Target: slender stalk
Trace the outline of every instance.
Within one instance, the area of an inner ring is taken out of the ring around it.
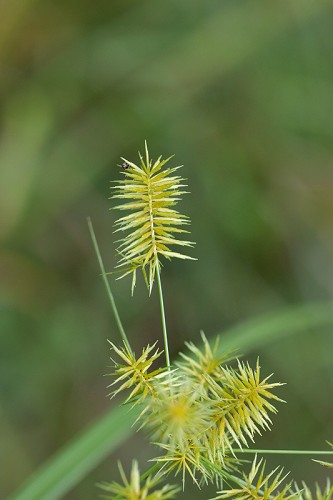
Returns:
[[[165,311],[164,307],[163,294],[160,274],[159,263],[156,267],[156,271],[158,287],[160,303],[161,314],[162,322],[162,326],[164,342],[165,350],[166,364],[168,369],[170,369],[170,360],[168,342],[168,338],[166,324]]]
[[[273,450],[267,449],[234,449],[234,452],[237,453],[262,454],[279,454],[302,455],[333,455],[333,451],[311,450],[277,450],[271,449]]]
[[[87,217],[87,222],[90,234],[93,244],[99,265],[101,272],[101,274],[106,290],[115,318],[118,328],[120,334],[126,346],[131,353],[132,351],[123,327],[115,302],[108,280],[105,270],[104,265],[99,248],[93,227],[92,222],[90,217]]]

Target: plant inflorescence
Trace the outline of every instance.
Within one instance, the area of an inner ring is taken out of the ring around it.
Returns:
[[[132,294],[136,283],[136,271],[141,268],[150,295],[156,278],[158,284],[166,365],[161,367],[155,367],[163,352],[154,344],[142,348],[141,354],[135,354],[121,324],[111,291],[110,295],[123,341],[122,347],[110,342],[114,366],[111,372],[110,397],[126,392],[125,403],[138,409],[137,426],[145,431],[159,451],[152,467],[153,472],[140,475],[138,463],[134,460],[129,480],[119,465],[123,485],[115,482],[100,485],[107,494],[105,498],[124,500],[164,500],[174,498],[179,487],[159,484],[169,475],[181,475],[183,489],[188,478],[201,488],[208,483],[214,483],[218,490],[215,499],[236,498],[240,499],[309,500],[333,500],[333,489],[328,481],[323,490],[317,484],[313,493],[307,485],[298,486],[279,468],[267,472],[264,460],[255,458],[247,475],[244,471],[244,462],[239,455],[254,442],[257,435],[271,428],[273,415],[277,412],[276,405],[282,401],[276,393],[281,383],[271,381],[271,376],[262,376],[259,359],[254,367],[236,358],[235,353],[222,352],[217,341],[212,345],[201,332],[201,345],[186,343],[187,351],[172,365],[170,361],[161,277],[163,259],[181,258],[195,260],[193,256],[177,252],[174,247],[194,247],[191,241],[180,239],[188,230],[183,228],[189,224],[189,218],[181,214],[174,208],[185,191],[184,179],[178,175],[178,167],[168,167],[171,158],[152,160],[145,143],[145,156],[139,155],[139,165],[123,158],[122,178],[113,189],[113,198],[122,202],[114,208],[130,212],[116,220],[116,230],[121,236],[118,247],[120,278],[132,274]],[[319,462],[325,466],[332,467],[329,462]]]

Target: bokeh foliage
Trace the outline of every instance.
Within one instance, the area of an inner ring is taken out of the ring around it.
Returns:
[[[108,212],[109,181],[119,177],[119,156],[134,160],[147,139],[153,156],[175,154],[175,164],[181,163],[192,194],[181,204],[191,219],[198,263],[175,262],[164,269],[164,284],[173,356],[187,339],[197,340],[202,327],[208,337],[230,324],[289,305],[332,299],[333,127],[333,6],[329,0],[282,0],[275,2],[240,0],[190,1],[116,0],[112,2],[13,0],[1,3],[0,62],[1,135],[0,140],[0,236],[1,240],[0,279],[1,374],[0,457],[7,467],[1,468],[0,497],[4,497],[82,428],[110,408],[103,377],[109,363],[106,338],[117,339],[116,328],[106,300],[85,222],[86,215],[92,216],[108,270],[116,264],[112,230],[114,214]],[[323,448],[325,439],[332,439],[333,340],[331,328],[307,331],[300,337],[286,338],[260,350],[261,364],[287,383],[283,396],[289,402],[275,419],[275,430],[269,437],[269,447]],[[138,349],[161,334],[156,298],[148,299],[144,285],[139,283],[134,298],[130,298],[130,283],[123,281],[113,287],[124,324]],[[95,497],[95,481],[111,480],[116,473],[112,457],[68,495],[68,499]],[[304,460],[288,460],[295,478],[319,478],[321,468]],[[122,452],[130,462],[135,452],[138,436]],[[147,458],[141,445],[141,459]]]

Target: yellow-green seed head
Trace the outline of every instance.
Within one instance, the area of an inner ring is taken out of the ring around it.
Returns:
[[[160,157],[155,161],[150,158],[146,142],[145,145],[145,159],[140,155],[139,165],[123,158],[127,168],[122,170],[124,178],[113,188],[115,192],[111,198],[121,200],[121,204],[113,208],[131,212],[115,221],[116,231],[125,235],[119,240],[118,252],[120,259],[117,266],[123,273],[118,279],[132,273],[132,292],[135,286],[137,269],[141,268],[149,291],[151,291],[156,271],[160,266],[160,257],[196,260],[172,249],[173,246],[193,247],[193,242],[178,239],[178,234],[189,232],[181,227],[190,223],[188,217],[180,214],[174,207],[185,193],[183,179],[174,173],[181,167],[165,168],[171,157],[164,160]]]
[[[152,364],[159,358],[163,351],[159,351],[156,347],[156,343],[151,346],[149,345],[143,349],[141,355],[137,357],[126,345],[122,348],[118,348],[114,343],[110,342],[113,351],[121,361],[114,361],[115,367],[113,371],[107,374],[116,378],[108,387],[113,387],[118,384],[118,388],[113,390],[109,395],[112,397],[124,390],[131,390],[131,391],[126,401],[131,401],[135,404],[140,403],[145,397],[154,395],[153,381],[156,377],[160,378],[167,373],[165,369],[151,370]]]
[[[140,477],[138,464],[136,460],[133,460],[130,477],[128,480],[120,463],[118,464],[121,477],[123,484],[115,482],[111,483],[105,483],[98,485],[107,493],[111,493],[112,495],[103,496],[107,499],[128,500],[170,500],[174,498],[179,489],[177,486],[169,485],[167,484],[157,490],[156,487],[161,481],[162,477],[158,474],[154,476],[149,475],[144,481]]]
[[[257,464],[257,457],[255,457],[250,471],[248,475],[244,475],[242,480],[239,481],[239,487],[218,492],[218,496],[213,499],[214,500],[232,499],[247,500],[289,500],[299,498],[297,493],[291,492],[291,483],[283,484],[288,474],[283,474],[283,469],[278,467],[267,474],[265,474],[265,464],[262,459]]]

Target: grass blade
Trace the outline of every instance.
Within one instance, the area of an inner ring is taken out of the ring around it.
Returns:
[[[328,302],[316,303],[291,307],[281,311],[266,314],[246,321],[229,328],[225,332],[221,332],[221,339],[219,349],[222,353],[231,349],[241,350],[243,352],[249,352],[262,347],[272,342],[278,341],[285,337],[298,334],[309,329],[318,329],[333,323],[333,303]]]
[[[20,490],[7,500],[55,500],[61,498],[77,484],[86,474],[92,470],[122,442],[126,439],[132,431],[132,425],[136,417],[136,412],[129,412],[129,407],[121,406],[114,409],[94,423],[80,436],[72,441],[62,450],[41,467]]]

